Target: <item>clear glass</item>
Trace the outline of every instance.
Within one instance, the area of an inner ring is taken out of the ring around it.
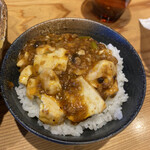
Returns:
[[[105,22],[114,22],[120,18],[120,17],[123,13],[128,5],[130,1],[131,0],[94,0],[94,10],[96,14],[97,14],[100,19],[100,21]]]

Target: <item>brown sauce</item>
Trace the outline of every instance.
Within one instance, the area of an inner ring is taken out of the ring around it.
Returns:
[[[79,36],[75,34],[64,34],[60,35],[54,34],[50,34],[46,36],[42,36],[35,38],[35,39],[28,42],[20,53],[18,57],[18,61],[22,59],[23,58],[26,58],[25,59],[25,63],[22,67],[21,65],[20,71],[22,71],[25,67],[29,65],[33,65],[34,59],[34,57],[36,53],[36,48],[43,47],[46,45],[50,45],[52,47],[56,49],[61,48],[63,48],[67,50],[67,54],[66,54],[69,59],[68,60],[67,67],[66,71],[60,71],[56,69],[54,69],[54,71],[57,75],[59,79],[62,89],[61,91],[56,94],[53,95],[60,103],[67,116],[69,116],[76,115],[75,122],[77,122],[81,121],[81,117],[83,120],[84,118],[87,114],[87,109],[85,105],[81,102],[82,97],[78,94],[80,90],[80,86],[75,80],[77,77],[82,75],[84,77],[86,76],[90,69],[92,69],[96,63],[102,60],[107,60],[112,62],[116,65],[118,61],[117,60],[106,47],[104,44],[99,43],[90,37],[83,36]],[[109,85],[106,85],[103,83],[104,79],[99,77],[98,81],[100,85],[96,89],[103,98],[105,99],[109,96],[108,92],[104,92],[113,86]],[[33,73],[30,77],[34,78],[38,78],[38,80],[40,80],[38,77],[39,75],[37,71],[36,71],[39,66],[35,66],[33,69]],[[75,95],[75,97],[76,101],[72,104],[72,102],[67,98],[65,93],[69,93],[71,95]],[[39,82],[38,86],[37,84],[37,89],[40,89],[39,93],[48,93],[42,88],[42,84]],[[116,82],[116,77],[114,77],[112,83]],[[25,55],[30,55],[27,57],[25,57]]]

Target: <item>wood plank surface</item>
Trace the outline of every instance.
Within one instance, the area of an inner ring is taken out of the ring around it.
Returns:
[[[127,39],[133,46],[136,50],[140,56],[144,65],[146,71],[147,79],[147,90],[145,100],[142,108],[135,120],[123,131],[114,137],[110,139],[106,140],[102,142],[97,142],[92,144],[75,146],[70,146],[57,144],[40,138],[27,131],[16,122],[13,117],[8,110],[0,96],[0,150],[35,150],[33,149],[45,150],[106,150],[104,149],[111,150],[149,150],[150,148],[150,87],[150,31],[143,28],[140,24],[138,18],[146,18],[150,17],[150,0],[131,0],[130,4],[124,13],[118,21],[112,24],[106,24],[117,31]],[[50,19],[66,17],[71,17],[86,18],[94,20],[99,21],[97,17],[91,12],[92,7],[91,4],[91,0],[71,0],[9,0],[5,0],[8,10],[8,42],[11,43],[23,32],[32,26],[36,24]]]

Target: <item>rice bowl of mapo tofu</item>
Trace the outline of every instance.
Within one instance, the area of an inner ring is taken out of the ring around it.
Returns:
[[[132,77],[130,73],[126,73],[124,69],[127,57],[124,58],[124,55],[120,55],[120,53],[125,53],[120,49],[132,49],[129,43],[119,35],[110,29],[100,24],[88,20],[80,19],[59,19],[57,20],[49,21],[31,28],[16,40],[10,49],[19,49],[15,54],[15,61],[13,64],[17,72],[17,76],[14,81],[11,76],[7,83],[8,89],[14,91],[18,106],[27,120],[33,121],[35,122],[30,124],[22,122],[18,116],[15,118],[30,131],[40,136],[53,141],[68,144],[76,144],[87,143],[105,138],[111,136],[126,127],[136,115],[142,105],[144,94],[142,95],[141,100],[137,101],[139,107],[135,110],[134,115],[126,113],[129,106],[125,105],[134,105],[134,100],[130,102],[132,98],[131,93],[129,89]],[[145,79],[141,78],[141,82],[144,90],[145,86]],[[90,134],[95,134],[94,138],[89,137]],[[138,61],[140,64],[144,74],[142,63]],[[86,24],[84,29],[80,24]],[[34,124],[38,130],[34,130]],[[15,43],[19,42],[16,48]],[[10,87],[10,82],[14,85]],[[122,43],[118,43],[119,39]],[[21,40],[24,42],[20,44]],[[129,119],[125,122],[124,122],[127,118]],[[92,29],[89,28],[93,25]],[[9,110],[13,113],[13,110]]]

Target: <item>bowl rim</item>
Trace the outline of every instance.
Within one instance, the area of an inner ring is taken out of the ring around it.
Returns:
[[[2,62],[1,68],[0,71],[0,86],[2,93],[1,93],[4,100],[9,110],[15,119],[28,131],[29,131],[34,134],[49,141],[55,142],[61,144],[70,145],[74,145],[87,144],[99,141],[101,141],[114,136],[116,135],[126,128],[135,118],[138,114],[143,104],[146,92],[146,76],[143,64],[141,60],[141,59],[138,54],[134,48],[125,37],[124,37],[119,33],[111,28],[105,25],[98,22],[87,19],[79,18],[59,18],[55,19],[51,19],[37,24],[29,28],[18,36],[13,42],[6,53]],[[3,81],[2,80],[3,71],[5,66],[5,62],[7,59],[7,55],[9,55],[14,44],[28,32],[29,32],[33,29],[44,24],[51,23],[49,22],[61,21],[65,21],[63,20],[80,21],[88,22],[102,26],[107,29],[112,31],[113,32],[117,34],[122,38],[130,45],[136,56],[141,65],[143,78],[143,94],[141,98],[140,105],[138,105],[138,109],[136,109],[136,112],[130,118],[128,122],[127,122],[120,128],[116,131],[112,133],[109,135],[102,137],[104,138],[99,138],[89,141],[78,141],[76,142],[63,140],[55,139],[44,135],[38,132],[37,132],[29,127],[16,116],[7,102],[7,99],[4,93],[4,90],[2,84]]]

